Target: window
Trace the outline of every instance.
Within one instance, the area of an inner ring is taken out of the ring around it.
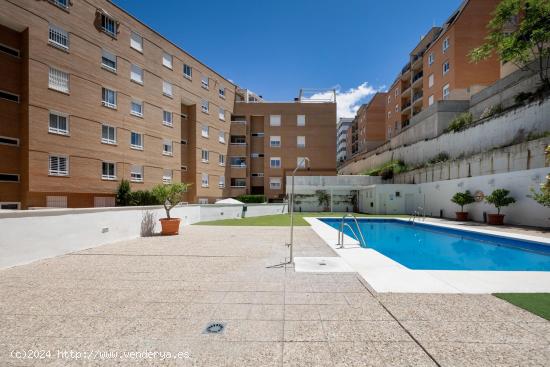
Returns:
[[[430,107],[434,102],[434,96],[432,95],[430,97],[429,95],[428,101]]]
[[[305,136],[297,136],[297,147],[300,148],[304,148],[306,143],[305,142]]]
[[[208,203],[208,198],[198,198],[198,204],[208,204],[209,202]]]
[[[0,145],[19,146],[19,140],[20,139],[1,136],[0,137]]]
[[[140,84],[143,84],[143,69],[136,65],[132,64],[131,67],[131,72],[130,76],[131,80]]]
[[[130,170],[131,175],[130,176],[132,182],[143,182],[144,175],[143,172],[143,166],[137,165],[131,165]]]
[[[68,157],[66,156],[62,156],[50,155],[49,158],[49,175],[54,176],[68,176],[69,171],[68,166],[69,168]]]
[[[280,157],[271,157],[270,160],[270,167],[273,168],[281,168],[281,161]]]
[[[443,99],[448,99],[449,97],[450,92],[449,88],[449,84],[446,84],[443,88],[443,92],[442,90],[443,95]]]
[[[131,142],[130,144],[133,149],[143,150],[143,135],[140,133],[135,132],[131,132]]]
[[[57,47],[67,50],[69,49],[69,33],[60,28],[50,24],[49,27],[49,43]]]
[[[115,55],[105,50],[102,50],[102,56],[101,63],[102,67],[110,71],[116,72],[117,68],[117,60]]]
[[[201,178],[201,186],[204,187],[209,187],[209,175],[206,173],[202,173]]]
[[[131,102],[131,114],[138,117],[143,117],[143,102],[134,100],[132,101]]]
[[[168,169],[164,169],[163,172],[162,182],[166,184],[168,184],[172,182],[172,170]]]
[[[302,169],[306,168],[306,157],[297,157],[297,167],[302,168]]]
[[[49,116],[49,123],[48,132],[52,133],[64,135],[69,135],[69,127],[68,116],[64,114],[59,113],[50,111]]]
[[[203,75],[201,78],[201,86],[206,89],[209,89],[209,80],[208,76]]]
[[[225,132],[223,131],[219,131],[219,139],[218,137],[219,143],[225,144],[226,140],[225,139]]]
[[[209,151],[207,150],[202,149],[201,152],[201,160],[203,163],[207,163],[209,160]]]
[[[262,172],[258,173],[251,173],[251,177],[264,177],[264,173]]]
[[[399,110],[399,108],[397,104],[395,106],[395,112],[398,112]]]
[[[444,39],[442,46],[442,51],[445,52],[446,52],[449,47],[449,39],[448,37]]]
[[[246,136],[242,135],[231,135],[230,139],[230,143],[233,145],[245,145],[246,143]]]
[[[0,174],[0,182],[19,182],[20,178],[21,177],[17,174],[1,173]]]
[[[262,132],[258,132],[256,133],[251,133],[251,136],[254,137],[264,137],[264,133]]]
[[[270,189],[278,190],[281,189],[281,178],[279,177],[270,177],[269,182],[270,180]]]
[[[1,202],[0,205],[0,210],[16,210],[20,209],[20,202]]]
[[[306,118],[305,120],[305,115],[297,115],[297,126],[305,126],[306,120],[305,122]]]
[[[102,102],[103,106],[110,108],[116,109],[117,105],[117,96],[115,91],[106,88],[102,88]]]
[[[19,103],[19,96],[15,94],[3,91],[0,90],[0,99],[2,99],[14,102]]]
[[[172,63],[173,59],[172,55],[169,54],[165,52],[163,52],[162,61],[163,66],[168,67],[166,68],[172,69]]]
[[[101,142],[107,144],[116,144],[116,131],[115,127],[104,124],[102,126],[102,131]]]
[[[225,89],[226,88],[223,87],[219,88],[219,97],[225,99]]]
[[[67,196],[47,196],[46,199],[46,206],[48,207],[63,208],[67,208]]]
[[[64,9],[68,9],[69,5],[69,0],[51,0],[52,3]]]
[[[163,141],[163,155],[173,156],[173,143],[171,140],[165,139]]]
[[[202,100],[201,105],[201,111],[204,113],[208,113],[209,111],[209,102],[206,100]]]
[[[281,137],[279,136],[270,136],[270,147],[273,148],[279,148],[281,145]]]
[[[450,70],[450,66],[449,61],[446,61],[443,65],[443,75],[447,74],[449,71]]]
[[[225,155],[221,154],[219,154],[219,158],[218,162],[220,166],[225,166]]]
[[[101,27],[102,31],[103,31],[112,37],[116,37],[117,31],[117,23],[115,20],[104,13],[101,13]]]
[[[260,158],[264,157],[264,153],[251,153],[251,158]]]
[[[388,96],[387,103],[390,103],[391,101],[391,96]]]
[[[201,136],[207,138],[209,137],[209,126],[207,125],[202,125],[201,130]]]
[[[281,115],[270,115],[270,126],[280,126],[281,124]]]
[[[107,197],[95,196],[94,199],[94,207],[112,207],[116,206],[115,201],[115,197]]]
[[[430,52],[429,56],[428,57],[428,64],[431,65],[433,64],[435,60],[435,56],[434,56],[433,52]]]
[[[138,34],[134,32],[131,32],[130,43],[131,48],[132,48],[140,52],[144,51],[143,50],[143,38]]]
[[[396,98],[399,94],[399,89],[398,87],[395,91],[395,96]]]
[[[102,162],[102,179],[105,180],[116,180],[116,172],[115,163],[109,162]]]
[[[163,111],[163,124],[167,126],[173,126],[172,117],[172,113],[168,111]]]
[[[218,183],[219,188],[224,188],[225,186],[225,176],[219,176],[219,185]]]
[[[191,79],[192,77],[192,67],[186,64],[184,64],[183,67],[183,73],[185,78]]]
[[[49,76],[48,87],[51,89],[62,92],[67,93],[69,92],[69,74],[65,72],[49,67]]]
[[[219,119],[223,121],[225,121],[225,110],[223,108],[219,108]]]
[[[434,82],[434,75],[432,74],[430,74],[428,80],[428,84],[430,88],[433,86]]]
[[[230,165],[233,167],[239,168],[243,168],[246,167],[246,158],[244,157],[240,157],[236,156],[238,157],[230,157]]]
[[[239,188],[246,187],[246,179],[242,178],[231,178],[231,187],[237,187]]]
[[[166,81],[163,81],[163,95],[170,97],[172,97],[173,93],[172,88],[172,84]]]

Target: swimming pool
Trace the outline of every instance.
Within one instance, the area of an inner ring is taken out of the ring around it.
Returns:
[[[365,238],[366,244],[361,246],[375,250],[408,268],[416,270],[477,270],[500,271],[550,271],[550,245],[507,237],[460,230],[422,223],[411,223],[402,220],[388,219],[358,219],[359,225]],[[333,218],[317,218],[334,228],[339,229],[341,219]],[[355,223],[351,218],[345,221],[357,232]],[[349,237],[355,238],[349,228],[345,228],[345,232]]]

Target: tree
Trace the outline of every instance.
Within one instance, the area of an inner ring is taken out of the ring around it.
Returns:
[[[119,206],[126,206],[130,205],[130,201],[131,189],[130,184],[128,180],[122,179],[117,189],[116,198],[116,205]]]
[[[465,192],[457,192],[451,199],[452,202],[460,206],[461,208],[461,212],[464,212],[464,206],[475,202],[475,198],[471,195],[470,191],[466,190]]]
[[[166,212],[167,219],[171,219],[170,214],[171,209],[172,209],[180,203],[182,203],[183,195],[187,190],[190,184],[182,183],[175,183],[171,184],[160,184],[154,187],[152,190],[153,195],[163,204]]]
[[[474,49],[469,53],[470,61],[477,62],[486,59],[495,54],[504,62],[511,62],[522,68],[528,68],[534,58],[537,60],[537,70],[544,89],[550,88],[550,81],[548,72],[550,67],[550,0],[502,0],[496,8],[488,25],[489,35],[485,38],[485,43]],[[517,24],[510,24],[517,18]]]
[[[546,207],[550,207],[550,174],[546,178],[546,182],[542,184],[539,192],[532,190],[532,194],[528,196],[532,198],[540,204]],[[547,162],[550,162],[550,144],[545,151]]]
[[[504,189],[495,189],[490,195],[485,198],[486,202],[494,205],[497,209],[497,214],[500,215],[500,211],[501,207],[505,207],[516,202],[515,198],[508,196],[511,191]]]

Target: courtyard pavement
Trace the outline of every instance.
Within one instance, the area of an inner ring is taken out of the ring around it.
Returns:
[[[290,268],[267,268],[284,260],[287,252],[288,227],[243,227],[186,226],[180,236],[143,238],[99,247],[0,271],[0,366],[78,365],[211,366],[536,366],[550,366],[550,322],[489,295],[375,294],[356,273],[296,273]],[[308,227],[297,227],[295,231],[295,256],[335,256],[334,252]],[[203,331],[209,322],[223,323],[225,327],[221,334],[208,334]],[[31,351],[41,358],[27,358]]]

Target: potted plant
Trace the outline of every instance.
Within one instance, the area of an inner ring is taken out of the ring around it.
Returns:
[[[497,214],[488,214],[488,223],[495,225],[502,225],[503,221],[504,215],[500,214],[500,209],[514,203],[516,201],[513,197],[509,196],[509,190],[503,189],[495,189],[490,195],[485,198],[486,202],[494,205],[497,209]]]
[[[451,201],[461,207],[461,212],[455,212],[456,220],[461,221],[468,221],[468,212],[464,212],[464,206],[475,202],[474,196],[467,190],[464,192],[457,192],[451,199]]]
[[[183,183],[174,183],[172,184],[160,184],[154,187],[152,190],[153,195],[163,204],[166,212],[166,218],[161,218],[160,220],[162,229],[161,234],[164,235],[177,235],[179,232],[180,218],[170,218],[170,211],[182,201],[183,194],[185,193],[190,185]]]

